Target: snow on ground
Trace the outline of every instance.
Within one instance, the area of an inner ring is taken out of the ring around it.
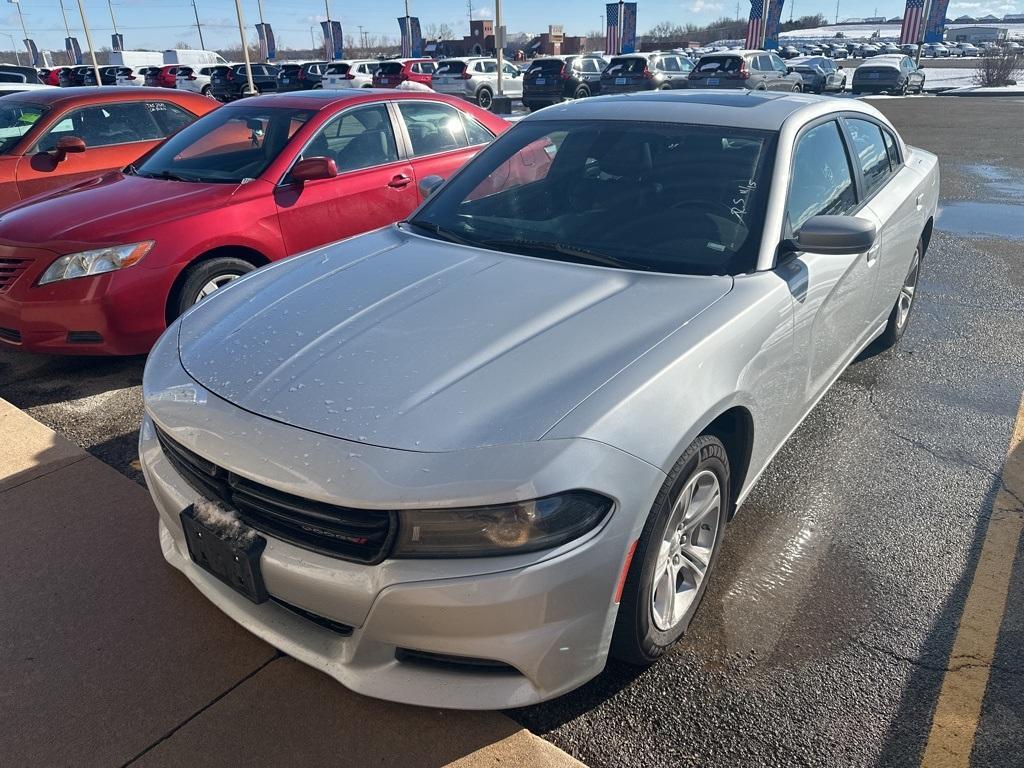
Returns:
[[[832,25],[816,28],[796,30],[780,33],[780,38],[784,40],[816,40],[831,39],[835,37],[837,33],[842,33],[845,38],[851,40],[867,39],[877,32],[880,40],[898,39],[900,31],[900,24],[857,24],[855,25]],[[1001,22],[983,26],[1007,27],[1009,38],[1024,38],[1024,24],[1005,24]],[[955,39],[954,30],[967,26],[980,26],[976,24],[952,24],[946,26],[947,36]]]
[[[950,68],[928,67],[926,62],[923,67],[926,77],[925,87],[927,91],[939,88],[966,87],[975,85],[975,76],[978,70],[973,68]]]

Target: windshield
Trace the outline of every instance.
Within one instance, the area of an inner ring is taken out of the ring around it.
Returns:
[[[173,136],[153,152],[136,170],[138,176],[200,182],[236,183],[259,177],[279,154],[293,135],[315,112],[308,110],[267,107],[240,107],[223,107],[208,114]]]
[[[410,223],[429,235],[475,246],[545,258],[672,273],[705,275],[736,274],[754,270],[761,236],[775,134],[729,127],[662,123],[550,120],[522,122],[502,136],[432,197]]]
[[[12,102],[5,98],[0,101],[0,154],[7,154],[33,126],[46,111],[45,107]]]

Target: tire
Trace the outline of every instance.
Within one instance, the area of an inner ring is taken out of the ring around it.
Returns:
[[[701,435],[689,446],[673,467],[657,496],[636,546],[624,587],[611,643],[611,654],[622,661],[639,666],[651,665],[684,634],[700,604],[721,548],[724,530],[731,507],[729,462],[724,444],[714,435]],[[681,540],[669,527],[686,529],[689,509],[677,506],[692,487],[697,489],[691,494],[692,504],[703,502],[709,513],[689,520],[690,532]],[[701,560],[704,564],[703,576],[697,579]],[[712,511],[716,497],[718,508]]]
[[[919,240],[911,265],[910,269],[891,312],[885,330],[873,343],[869,349],[869,356],[891,349],[900,341],[908,326],[911,312],[916,303],[915,299],[917,286],[919,280],[920,266],[924,252],[923,240]]]
[[[904,96],[908,96],[909,87],[908,82],[904,82],[900,88],[899,95]]]
[[[802,87],[798,84],[794,86],[792,90],[793,93],[801,93],[802,91]]]
[[[249,262],[235,257],[216,257],[194,264],[186,269],[184,281],[179,289],[172,305],[173,317],[177,317],[214,291],[236,278],[254,270],[255,266]]]
[[[493,95],[489,88],[483,87],[477,93],[476,98],[476,102],[479,107],[488,111],[493,101]]]
[[[589,97],[591,95],[589,89],[584,86],[580,86],[576,91],[573,98],[576,99],[581,99]]]
[[[208,97],[211,97],[211,86],[207,85],[208,86],[204,86],[201,90],[201,95]]]

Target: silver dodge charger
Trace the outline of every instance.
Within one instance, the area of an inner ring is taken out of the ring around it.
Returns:
[[[892,125],[867,103],[800,95],[692,90],[586,99],[543,110],[521,121],[447,181],[421,179],[427,201],[405,222],[267,266],[214,293],[171,326],[151,353],[145,372],[141,458],[157,509],[162,552],[202,593],[247,629],[360,693],[413,704],[462,708],[514,707],[561,695],[600,673],[609,656],[650,665],[683,634],[702,600],[730,520],[782,444],[854,357],[895,345],[906,329],[937,206],[940,176],[934,155],[906,145]]]

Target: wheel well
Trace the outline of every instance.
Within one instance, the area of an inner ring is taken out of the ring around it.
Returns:
[[[165,311],[165,316],[168,326],[174,319],[171,308],[176,305],[179,292],[186,279],[189,269],[199,263],[220,257],[230,257],[239,258],[252,264],[257,268],[268,264],[270,260],[256,250],[242,246],[223,246],[211,250],[199,255],[180,270],[168,295]]]
[[[926,224],[922,234],[923,249],[926,254],[929,245],[933,230],[933,219],[930,217]]]
[[[736,406],[724,412],[708,425],[703,433],[716,435],[723,442],[729,459],[730,471],[731,495],[733,506],[730,515],[735,513],[735,501],[743,485],[749,466],[752,448],[754,429],[752,416],[746,408]]]

